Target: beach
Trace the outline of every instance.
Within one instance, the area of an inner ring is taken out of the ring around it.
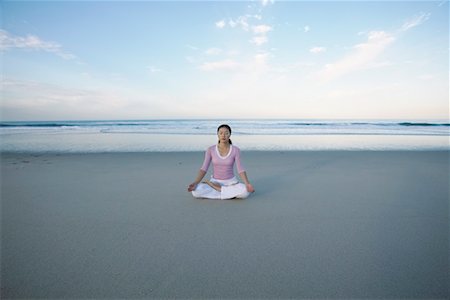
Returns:
[[[221,299],[384,298],[444,299],[449,297],[449,151],[243,151],[243,163],[256,192],[244,200],[216,200],[194,199],[186,188],[194,179],[203,160],[204,152],[103,153],[82,154],[56,153],[1,153],[1,298],[158,298]]]

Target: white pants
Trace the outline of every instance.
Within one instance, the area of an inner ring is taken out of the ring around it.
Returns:
[[[217,191],[206,183],[199,183],[194,191],[192,191],[192,195],[197,198],[218,199],[246,198],[251,194],[247,191],[246,187],[243,183],[239,183],[236,177],[230,179],[224,180],[219,180],[212,177],[211,178],[210,182],[222,185],[221,186],[221,191]]]

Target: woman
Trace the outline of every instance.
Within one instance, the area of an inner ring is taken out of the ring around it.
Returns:
[[[218,127],[217,134],[219,139],[217,145],[210,146],[206,151],[204,161],[195,181],[188,186],[188,190],[196,198],[222,199],[245,198],[249,196],[254,190],[248,179],[246,172],[241,163],[240,158],[240,149],[232,145],[232,141],[230,140],[231,132],[230,126],[223,124]],[[213,164],[213,173],[211,180],[207,180],[200,183],[207,172],[211,161]],[[240,183],[235,176],[233,170],[234,163],[236,163],[236,167],[239,174],[244,183]]]

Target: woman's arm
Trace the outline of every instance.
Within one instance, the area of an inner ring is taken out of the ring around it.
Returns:
[[[255,191],[253,187],[249,181],[247,176],[246,171],[242,171],[244,172],[239,173],[239,175],[243,181],[246,186],[248,192],[253,193]]]
[[[196,178],[195,181],[188,186],[188,191],[191,192],[192,192],[201,181],[207,172],[201,169],[200,169]]]
[[[202,181],[212,187],[214,189],[220,192],[221,190],[221,185],[210,182],[212,181],[207,180],[206,181]]]
[[[188,186],[188,191],[191,192],[196,189],[197,186],[201,181],[207,172],[208,169],[212,159],[211,154],[208,147],[205,153],[205,156],[204,161],[201,168],[200,169],[196,178],[195,181]]]
[[[245,170],[241,163],[240,150],[240,149],[236,147],[235,153],[236,153],[235,159],[237,170],[239,174],[239,175],[244,182],[246,186],[247,191],[251,193],[255,191],[253,187],[250,183],[249,181]]]

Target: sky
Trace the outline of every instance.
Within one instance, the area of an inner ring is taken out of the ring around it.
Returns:
[[[1,16],[0,30],[1,90],[0,116],[3,121],[48,120],[84,120],[272,118],[297,119],[449,119],[449,1],[275,1],[271,0],[245,1],[72,1],[5,1],[0,2]]]

